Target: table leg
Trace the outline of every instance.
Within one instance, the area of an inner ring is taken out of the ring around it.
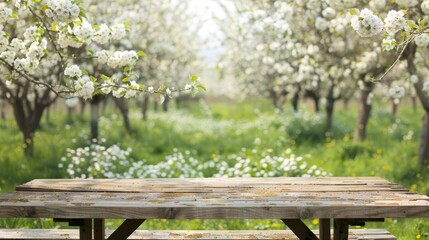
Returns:
[[[103,219],[94,219],[94,240],[105,240],[105,220]]]
[[[315,234],[300,220],[298,219],[281,219],[300,240],[319,240]]]
[[[83,223],[80,227],[80,240],[92,240],[92,219],[83,219]]]
[[[330,223],[330,219],[319,219],[319,236],[320,240],[330,240],[331,238]]]
[[[348,239],[349,225],[348,221],[343,219],[334,219],[334,240],[346,240]]]
[[[111,234],[107,240],[126,240],[142,223],[146,220],[144,219],[127,219],[120,225],[118,229]]]

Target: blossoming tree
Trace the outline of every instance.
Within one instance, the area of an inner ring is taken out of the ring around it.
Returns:
[[[111,94],[116,97],[122,97],[129,98],[141,93],[152,93],[162,95],[169,95],[174,91],[163,86],[158,87],[148,86],[137,83],[139,75],[136,69],[137,62],[144,53],[131,50],[111,50],[110,45],[126,36],[126,23],[119,23],[109,26],[105,24],[98,25],[91,22],[77,1],[71,0],[33,0],[10,0],[0,3],[0,66],[1,70],[0,79],[0,87],[3,95],[13,106],[15,119],[24,137],[24,149],[27,154],[31,154],[33,147],[33,137],[39,125],[43,112],[58,96],[71,97],[80,97],[88,99],[101,94]],[[194,77],[186,89],[197,89],[199,85],[198,79]],[[96,62],[97,67],[92,67],[88,62]]]
[[[429,39],[426,22],[429,11],[429,1],[405,0],[397,0],[396,2],[378,1],[371,1],[369,7],[373,6],[377,8],[378,14],[367,8],[360,11],[355,9],[349,11],[356,16],[352,17],[351,26],[363,37],[372,37],[384,33],[382,43],[384,49],[388,51],[397,50],[398,56],[395,63],[386,71],[386,75],[402,58],[406,63],[407,69],[410,76],[410,80],[425,112],[420,140],[419,153],[419,161],[422,166],[427,166],[429,157],[429,98],[425,86],[429,86],[422,73],[426,71],[427,67],[424,63],[424,58],[419,57],[427,48],[429,44]],[[384,17],[384,21],[378,16]],[[383,80],[380,78],[374,80]]]

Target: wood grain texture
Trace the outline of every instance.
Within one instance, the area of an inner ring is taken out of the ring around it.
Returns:
[[[86,180],[35,180],[17,187],[15,192],[0,196],[0,217],[59,218],[76,218],[163,219],[262,219],[355,218],[359,219],[378,218],[429,217],[429,197],[412,193],[400,186],[379,178],[369,178],[347,177],[337,178],[329,177],[327,178],[226,178],[174,179],[108,179]]]
[[[299,239],[290,231],[274,230],[264,230],[258,231],[254,230],[246,231],[236,231],[232,230],[228,231],[190,231],[180,230],[170,231],[166,230],[158,231],[151,231],[139,230],[130,236],[129,240],[145,240],[188,239],[204,239],[208,240],[221,239],[230,239],[234,240],[249,239],[274,239],[295,240]],[[33,229],[8,230],[0,229],[0,240],[79,240],[78,230],[62,230],[56,229],[52,230],[48,229]],[[349,239],[356,240],[372,239],[373,240],[394,240],[397,239],[386,230],[382,229],[371,229],[367,230],[361,229],[350,229]],[[111,231],[108,231],[107,235],[111,234]]]

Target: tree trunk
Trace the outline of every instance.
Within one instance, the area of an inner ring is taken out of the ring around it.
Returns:
[[[332,129],[333,123],[333,119],[334,107],[336,99],[334,95],[334,91],[335,85],[332,83],[329,87],[328,92],[326,98],[326,121],[325,132],[330,132]]]
[[[23,145],[24,149],[24,154],[27,156],[33,156],[34,154],[34,133],[28,132],[30,131],[25,131],[24,133],[23,131],[24,143]]]
[[[96,139],[98,139],[99,135],[99,128],[98,124],[99,116],[99,108],[102,97],[99,95],[95,95],[97,96],[94,96],[90,104],[91,108],[90,124],[91,136],[91,140]]]
[[[118,107],[121,113],[123,120],[125,129],[129,135],[132,131],[130,122],[129,117],[129,110],[128,105],[125,98],[114,98],[115,105]]]
[[[284,89],[283,89],[277,99],[279,100],[277,100],[278,108],[283,112],[284,110],[284,106],[287,99],[288,92]]]
[[[48,125],[50,122],[50,116],[51,108],[49,107],[46,108],[45,120]]]
[[[425,112],[424,116],[423,117],[423,125],[420,138],[419,153],[419,160],[420,166],[428,166],[429,164],[429,160],[428,162],[429,156],[429,112]]]
[[[23,135],[23,146],[24,152],[26,156],[32,156],[34,152],[34,136],[36,131],[40,124],[40,121],[43,115],[44,109],[48,106],[38,102],[33,103],[33,106],[26,98],[18,97],[13,100],[13,105],[12,103],[14,116],[18,127]]]
[[[67,116],[69,120],[70,118],[71,120],[72,116],[74,109],[73,107],[67,107]]]
[[[425,115],[423,119],[423,125],[422,127],[419,147],[419,162],[421,167],[425,167],[428,165],[429,155],[428,157],[429,145],[429,99],[426,94],[423,90],[423,82],[424,81],[420,80],[414,84],[414,88],[422,106],[425,111]],[[406,58],[407,62],[408,71],[410,75],[414,75],[418,73],[416,66],[414,62],[416,50],[417,46],[413,43],[410,43],[402,56]]]
[[[6,117],[5,112],[5,102],[2,100],[0,100],[0,118],[1,120],[5,120]]]
[[[300,93],[300,86],[294,93],[292,100],[292,106],[294,111],[297,112],[298,112],[298,108]]]
[[[81,99],[80,102],[80,107],[81,105],[80,111],[80,115],[83,116],[85,111],[86,104],[85,100]]]
[[[274,108],[278,108],[279,107],[278,104],[278,97],[276,92],[273,89],[269,91],[269,96],[271,99],[272,103],[274,107]]]
[[[415,96],[413,96],[414,97],[411,97],[413,110],[414,114],[417,110],[417,100]]]
[[[372,108],[372,104],[368,100],[369,96],[373,89],[373,83],[369,82],[365,82],[365,89],[361,90],[361,95],[359,103],[359,111],[356,125],[354,135],[354,141],[357,142],[361,142],[365,140],[366,138],[366,132],[367,124],[369,120],[370,114]]]
[[[396,118],[398,109],[398,104],[395,103],[394,100],[391,100],[391,113],[394,118]]]
[[[175,98],[176,108],[179,109],[181,108],[181,102],[182,98],[181,100],[182,96],[180,95],[176,97]]]
[[[320,112],[320,97],[319,93],[313,90],[306,90],[305,93],[306,97],[310,97],[313,101],[314,102],[315,112],[318,113]]]
[[[348,98],[343,98],[343,108],[344,110],[348,110],[349,109],[349,105],[350,99]]]
[[[164,112],[168,112],[169,107],[170,99],[167,95],[165,99],[166,100],[162,103],[162,107]]]
[[[105,115],[108,103],[108,98],[106,97],[104,97],[102,101],[102,115]]]
[[[157,96],[154,96],[153,100],[154,98],[154,112],[158,112],[159,106],[159,100]]]
[[[315,108],[315,112],[318,113],[320,112],[320,98],[321,97],[315,96],[312,98],[314,103]]]
[[[142,110],[142,115],[143,121],[146,121],[148,116],[149,100],[149,95],[145,94],[143,95]]]

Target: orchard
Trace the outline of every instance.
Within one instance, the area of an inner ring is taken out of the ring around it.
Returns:
[[[429,194],[429,13],[429,0],[156,0],[1,0],[0,5],[0,194],[10,191],[17,185],[36,178],[151,178],[232,177],[277,177],[378,176],[400,184],[415,192]],[[170,228],[275,229],[284,229],[277,221],[239,221],[149,222],[146,226],[150,229]],[[429,235],[429,221],[421,219],[410,221],[386,219],[387,229],[400,239],[426,239]],[[12,221],[0,218],[0,227],[57,226],[53,222],[32,220]],[[318,226],[318,221],[309,221],[310,225]]]

